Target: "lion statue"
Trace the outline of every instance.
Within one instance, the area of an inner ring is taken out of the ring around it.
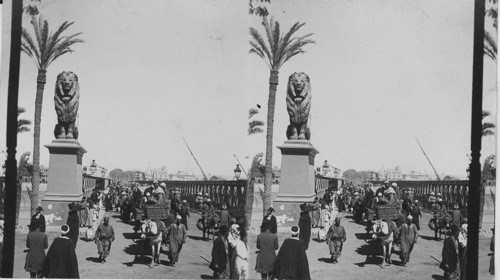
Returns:
[[[296,73],[289,76],[286,99],[287,109],[290,120],[290,124],[287,129],[287,138],[290,140],[297,140],[310,139],[310,131],[307,125],[310,111],[311,101],[311,89],[309,76],[302,72]]]
[[[59,74],[57,77],[55,88],[55,97],[54,95],[55,108],[58,118],[58,123],[55,127],[54,134],[57,139],[78,139],[78,130],[75,125],[78,112],[80,96],[78,78],[72,71],[66,71]]]

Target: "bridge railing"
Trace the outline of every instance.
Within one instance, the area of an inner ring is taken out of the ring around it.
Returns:
[[[332,178],[320,176],[316,176],[315,181],[315,188],[316,196],[322,198],[326,192],[331,191],[337,191],[343,184],[343,179]]]
[[[229,209],[236,209],[245,213],[247,208],[247,200],[248,180],[222,181],[161,181],[160,179],[159,183],[165,183],[168,190],[179,188],[181,191],[181,199],[186,200],[190,206],[191,209],[196,209],[196,197],[198,192],[201,192],[203,195],[207,193],[209,198],[212,200],[212,204],[218,209],[225,203]],[[142,185],[146,184],[151,185],[153,181],[135,181]]]
[[[444,205],[446,205],[449,210],[457,202],[461,208],[466,208],[468,205],[468,201],[469,181],[465,180],[458,180],[454,181],[395,181],[400,189],[403,188],[413,188],[415,198],[421,201],[420,205],[429,210],[431,206],[428,202],[428,197],[432,191],[435,195],[441,192],[442,196]],[[383,184],[383,181],[370,181],[374,184]]]

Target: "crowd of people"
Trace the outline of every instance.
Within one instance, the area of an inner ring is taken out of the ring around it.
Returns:
[[[109,222],[111,211],[119,212],[123,222],[133,224],[135,231],[141,230],[143,238],[152,245],[166,243],[171,267],[175,267],[187,235],[187,219],[191,213],[199,213],[202,221],[216,220],[218,235],[213,243],[212,256],[209,268],[213,270],[213,279],[249,279],[249,254],[247,233],[243,224],[230,214],[225,203],[217,210],[207,194],[197,193],[194,209],[190,209],[186,200],[180,201],[180,193],[178,189],[167,190],[164,185],[156,182],[142,191],[138,184],[127,186],[114,186],[101,190],[95,190],[89,198],[84,197],[80,203],[69,203],[68,208],[68,219],[60,229],[60,234],[49,247],[42,207],[38,207],[31,220],[25,246],[29,249],[26,259],[25,268],[32,278],[79,278],[78,263],[75,252],[81,227],[86,228],[86,239],[96,241],[98,262],[104,263],[110,254],[111,243],[116,239],[113,227]],[[384,186],[346,184],[336,191],[330,191],[308,203],[300,204],[300,217],[297,224],[289,228],[289,236],[280,245],[277,220],[272,207],[268,208],[261,224],[261,232],[256,239],[257,257],[255,271],[261,274],[261,279],[311,279],[307,254],[313,229],[317,228],[318,241],[326,241],[331,264],[339,263],[344,243],[348,240],[346,230],[340,223],[345,213],[351,213],[354,221],[360,223],[367,222],[367,232],[372,232],[374,244],[389,245],[389,251],[384,257],[384,263],[391,265],[391,252],[393,243],[399,246],[401,265],[405,268],[410,261],[411,254],[418,240],[421,227],[419,219],[423,216],[419,201],[413,197],[413,190],[399,188],[396,183],[385,182]],[[437,231],[443,230],[446,237],[443,243],[442,260],[439,267],[443,270],[445,279],[465,279],[467,240],[467,213],[456,203],[448,210],[440,194],[430,193],[427,201],[433,216],[428,226]],[[167,220],[151,219],[147,225],[140,216],[141,210],[149,205],[167,205],[169,213]],[[398,219],[379,219],[374,210],[378,206],[399,205]],[[159,251],[153,250],[151,264],[160,265]],[[491,257],[490,273],[494,274],[494,257],[492,252]],[[490,248],[494,252],[494,236]],[[150,226],[146,231],[145,226]]]

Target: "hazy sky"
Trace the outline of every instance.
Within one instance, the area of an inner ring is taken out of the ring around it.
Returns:
[[[53,129],[57,121],[53,100],[55,79],[60,72],[70,70],[77,74],[80,82],[79,141],[87,150],[83,163],[88,165],[92,159],[107,168],[140,169],[165,165],[171,172],[182,170],[199,176],[199,170],[184,144],[182,137],[186,138],[206,173],[230,176],[236,164],[233,154],[237,155],[247,169],[254,154],[265,150],[265,135],[246,136],[248,109],[258,103],[263,106],[260,118],[266,120],[269,70],[260,58],[248,54],[248,26],[264,31],[258,17],[248,15],[248,1],[213,0],[183,1],[59,1],[43,0],[38,9],[53,29],[67,20],[76,22],[65,34],[82,32],[85,43],[73,46],[75,53],[62,56],[49,67],[42,111],[41,162],[47,166],[50,153],[42,146],[54,140]],[[296,21],[307,22],[297,35],[313,33],[317,44],[304,47],[307,52],[290,60],[281,69],[276,104],[274,146],[283,144],[288,118],[285,103],[286,82],[290,73],[303,71],[309,75],[312,87],[311,142],[319,151],[315,161],[318,166],[325,160],[344,170],[351,168],[358,170],[400,167],[405,171],[433,172],[415,141],[417,136],[439,173],[464,177],[468,162],[466,154],[470,153],[470,132],[473,25],[473,1],[401,1],[274,1],[267,7],[286,31]],[[27,111],[23,118],[33,119],[37,71],[32,61],[22,53],[19,102]],[[484,109],[496,112],[496,65],[485,57]],[[32,150],[33,137],[32,132],[19,135],[18,154]],[[494,138],[483,140],[483,155],[490,155],[496,149]],[[1,104],[5,104],[6,74],[2,66]],[[5,144],[5,121],[0,122],[0,141]],[[280,151],[275,148],[273,164],[281,165]],[[27,17],[23,23],[32,32]],[[5,106],[0,106],[4,118]]]

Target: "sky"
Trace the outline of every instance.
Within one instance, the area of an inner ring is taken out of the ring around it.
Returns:
[[[201,177],[201,172],[183,142],[184,136],[206,174],[231,177],[237,163],[235,155],[247,170],[254,154],[265,151],[265,134],[247,136],[248,109],[259,104],[263,107],[257,117],[266,120],[269,70],[259,57],[249,54],[249,25],[263,32],[260,17],[248,14],[248,1],[206,0],[135,1],[113,0],[63,1],[43,0],[38,9],[53,30],[66,20],[75,22],[66,34],[81,32],[85,43],[73,46],[75,52],[58,58],[48,69],[42,110],[41,163],[48,166],[49,152],[43,146],[54,140],[53,129],[57,121],[53,100],[56,76],[63,71],[72,71],[78,76],[80,85],[79,142],[87,151],[82,161],[85,166],[95,159],[99,165],[126,170],[166,167],[170,172],[185,171]],[[306,53],[294,57],[281,68],[276,103],[273,146],[283,144],[288,123],[285,101],[287,78],[293,72],[304,72],[311,78],[312,104],[310,120],[311,142],[319,151],[315,164],[320,167],[324,160],[341,169],[374,170],[399,166],[406,172],[415,171],[432,175],[433,171],[414,140],[416,136],[439,173],[465,179],[470,149],[470,128],[472,69],[473,1],[457,0],[441,1],[387,0],[367,1],[274,1],[266,7],[286,31],[296,21],[307,22],[296,35],[312,33],[316,44],[305,46]],[[37,70],[31,59],[22,53],[19,104],[27,110],[24,117],[33,120]],[[485,57],[484,109],[496,114],[496,64]],[[3,45],[0,93],[0,111],[5,118],[5,108],[8,49]],[[32,150],[33,134],[29,132],[18,136],[18,155]],[[495,137],[483,139],[483,158],[495,152]],[[272,165],[281,166],[281,152],[274,148]],[[0,123],[0,142],[5,144],[5,121]],[[3,37],[8,36],[8,22],[4,21]],[[26,17],[22,23],[33,32]]]

